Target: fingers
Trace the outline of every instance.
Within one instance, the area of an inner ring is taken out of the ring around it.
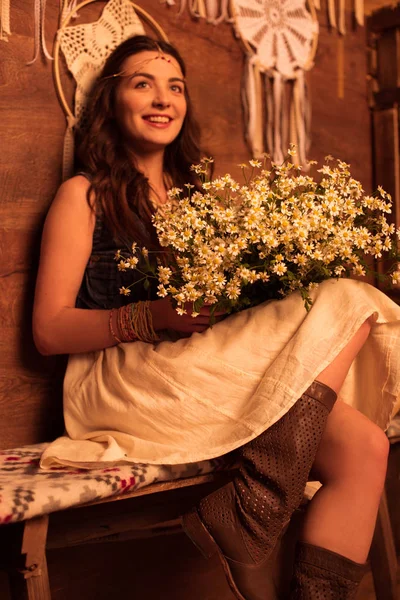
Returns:
[[[178,315],[178,314],[171,304],[171,312],[169,322],[171,329],[174,329],[183,333],[192,333],[196,332],[201,333],[210,327],[212,323],[216,323],[226,316],[226,312],[221,310],[211,313],[211,305],[201,307],[198,311],[197,317],[192,317],[193,307],[193,303],[186,303],[184,307],[186,311],[186,313],[182,315]]]
[[[188,316],[190,315],[180,316],[176,329],[186,333],[192,333],[196,332],[200,333],[204,331],[210,327],[210,321],[209,316],[204,316],[192,317]]]

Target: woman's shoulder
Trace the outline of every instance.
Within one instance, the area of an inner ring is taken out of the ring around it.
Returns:
[[[83,193],[86,195],[89,188],[91,184],[91,180],[88,174],[83,173],[79,173],[63,182],[60,187],[58,191],[74,191],[79,193]]]
[[[78,209],[84,211],[91,210],[91,204],[88,203],[87,195],[90,187],[90,180],[82,174],[78,174],[68,179],[61,184],[54,199],[53,205],[60,205],[67,204],[72,209]]]
[[[81,175],[76,175],[61,184],[50,206],[46,221],[52,223],[56,223],[61,220],[70,223],[87,223],[90,229],[94,229],[95,215],[92,207],[88,201],[88,191],[90,187],[90,183],[87,178]]]

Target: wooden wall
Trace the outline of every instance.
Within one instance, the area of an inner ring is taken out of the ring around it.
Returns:
[[[364,0],[364,9],[365,15],[369,15],[375,11],[376,11],[384,7],[393,7],[397,4],[395,2],[388,0]]]
[[[11,35],[8,42],[0,42],[0,266],[0,449],[52,439],[62,431],[61,404],[61,373],[65,362],[63,358],[42,358],[34,348],[31,332],[31,314],[41,228],[46,211],[60,182],[60,171],[65,119],[54,90],[51,62],[40,60],[30,67],[25,64],[33,57],[33,3],[29,0],[13,0],[11,8]],[[176,18],[176,8],[170,8],[156,0],[146,0],[142,5],[162,26],[172,42],[178,46],[187,62],[191,92],[204,133],[204,143],[217,162],[217,172],[238,172],[236,165],[250,157],[243,139],[243,124],[240,94],[243,54],[229,24],[214,27],[202,21],[191,21],[187,14]],[[327,29],[326,6],[323,2],[320,18],[320,39],[314,68],[308,75],[313,111],[311,157],[321,161],[328,152],[352,164],[353,175],[369,188],[371,183],[370,117],[366,97],[366,74],[365,29],[352,30],[352,14],[347,15],[348,34],[344,40],[344,98],[338,98],[338,36]],[[51,48],[58,21],[58,0],[47,0],[45,36]],[[87,9],[86,17],[95,15],[103,5],[99,1]]]

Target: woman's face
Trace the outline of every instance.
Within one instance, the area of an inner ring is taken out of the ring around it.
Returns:
[[[178,63],[172,56],[155,51],[144,51],[127,58],[122,65],[120,81],[116,91],[116,98],[115,107],[117,120],[125,137],[132,143],[132,148],[136,154],[145,154],[162,150],[176,138],[180,131],[186,114],[187,106],[185,96],[185,85],[183,75]]]

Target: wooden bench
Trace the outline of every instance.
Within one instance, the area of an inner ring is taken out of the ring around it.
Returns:
[[[153,473],[146,479],[145,466],[139,464],[134,481],[129,479],[130,468],[86,471],[69,469],[57,469],[46,472],[39,471],[38,458],[45,445],[41,444],[3,453],[3,480],[0,475],[1,498],[3,505],[7,500],[18,507],[11,513],[0,512],[5,526],[0,528],[0,564],[9,578],[0,578],[0,599],[5,600],[51,600],[46,555],[47,550],[103,541],[114,541],[171,534],[181,532],[180,516],[210,491],[222,485],[232,477],[233,465],[224,468],[223,459],[210,464],[201,463],[197,474],[193,475],[193,465],[187,475],[171,481],[154,481],[145,486],[148,480],[179,476],[179,471],[159,470],[152,465]],[[396,585],[397,565],[396,554],[385,494],[380,509],[370,558],[377,600],[396,600]],[[294,525],[284,535],[281,552],[275,557],[274,576],[277,587],[283,589],[288,581],[287,571],[303,511],[300,509],[293,520]],[[26,519],[40,486],[42,494],[47,495],[48,504],[40,509],[42,513]],[[81,501],[69,498],[70,506],[57,510],[57,505],[62,506],[63,489],[69,490],[71,486],[84,491],[79,497]],[[93,481],[98,483],[98,493],[106,497],[93,498],[94,488],[90,489]],[[31,480],[30,486],[21,484],[21,469]],[[82,501],[86,499],[92,494],[92,501]]]

